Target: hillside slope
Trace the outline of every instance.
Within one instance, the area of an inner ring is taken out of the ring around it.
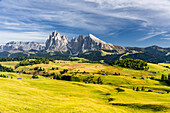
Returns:
[[[42,111],[48,113],[55,112],[59,113],[72,112],[77,113],[81,112],[82,113],[87,113],[91,112],[96,113],[114,113],[112,112],[118,113],[135,112],[139,113],[148,112],[152,113],[157,112],[166,112],[170,111],[169,105],[170,99],[168,94],[162,94],[143,92],[137,92],[130,89],[123,89],[126,91],[118,93],[116,89],[112,86],[99,85],[87,84],[74,82],[60,81],[44,79],[35,80],[27,79],[20,80],[14,79],[4,79],[0,78],[1,85],[0,86],[0,111],[3,112],[13,113],[20,112],[26,112],[30,113],[32,112],[41,113]]]

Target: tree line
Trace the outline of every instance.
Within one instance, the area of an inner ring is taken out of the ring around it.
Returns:
[[[142,60],[137,59],[133,59],[127,58],[128,59],[118,60],[117,60],[109,64],[113,66],[114,65],[116,65],[127,68],[131,68],[137,70],[148,70],[149,68],[147,64],[148,63]]]
[[[45,64],[49,64],[49,59],[41,58],[42,59],[29,60],[29,59],[22,61],[14,67],[17,68],[20,66],[25,66],[37,64],[41,64],[41,63]]]
[[[15,57],[17,58],[10,57],[6,57],[0,58],[0,62],[11,61],[21,61],[31,59],[42,60],[46,59],[46,58],[34,56],[31,57],[25,56],[21,57]],[[47,60],[54,62],[56,60],[54,59],[48,58],[50,59]]]
[[[165,81],[169,86],[170,84],[170,74],[167,75],[169,76],[167,76],[163,74],[162,73],[161,80],[161,81]]]
[[[13,68],[9,67],[3,66],[0,64],[0,71],[3,72],[14,72]]]

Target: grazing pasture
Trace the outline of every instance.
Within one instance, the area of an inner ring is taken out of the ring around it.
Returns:
[[[149,69],[148,71],[140,70],[135,70],[127,68],[123,68],[118,66],[111,66],[106,64],[96,63],[85,63],[80,60],[78,61],[71,61],[57,60],[54,62],[49,62],[49,64],[39,64],[24,66],[20,66],[15,69],[14,67],[20,62],[0,62],[1,65],[9,67],[13,67],[15,72],[0,72],[0,112],[4,112],[12,113],[19,112],[30,113],[34,112],[39,113],[43,112],[52,113],[65,113],[69,112],[80,113],[90,113],[88,112],[97,113],[128,113],[126,112],[135,113],[155,113],[170,112],[170,100],[168,91],[170,91],[170,87],[163,81],[160,81],[161,75],[162,74],[168,75],[170,72],[163,64],[156,64],[148,63]],[[73,81],[57,80],[53,78],[57,75],[57,77],[67,76],[75,77]],[[32,79],[33,75],[38,77],[38,79]],[[74,80],[77,80],[80,82],[76,82]]]

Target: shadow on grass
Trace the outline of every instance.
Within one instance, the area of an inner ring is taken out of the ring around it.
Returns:
[[[133,108],[142,109],[150,109],[156,112],[157,111],[166,111],[168,109],[170,109],[170,108],[167,107],[162,105],[148,104],[142,104],[134,103],[130,104],[118,103],[111,103],[112,105],[125,106]]]
[[[72,84],[84,87],[88,87],[87,86],[82,84],[76,83],[72,83]]]

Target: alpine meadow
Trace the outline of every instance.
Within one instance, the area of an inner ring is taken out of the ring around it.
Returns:
[[[141,1],[131,0],[57,0],[0,0],[0,78],[0,113],[170,113],[170,31],[170,0],[143,0]]]

